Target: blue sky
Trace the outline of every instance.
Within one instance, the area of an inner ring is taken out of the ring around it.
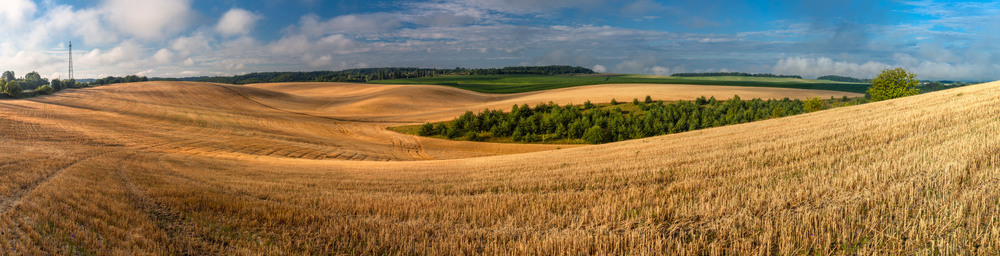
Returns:
[[[66,77],[66,41],[73,40],[76,77],[85,78],[133,74],[164,77],[241,74],[262,71],[303,71],[395,66],[420,67],[497,67],[523,65],[578,65],[602,72],[665,75],[681,72],[735,71],[801,75],[808,78],[831,74],[869,78],[885,67],[905,67],[923,79],[1000,80],[1000,7],[997,2],[905,1],[715,1],[693,0],[669,1],[647,0],[444,0],[422,1],[223,0],[213,1],[169,0],[144,1],[130,0],[72,1],[60,0],[0,0],[0,70],[14,70],[18,76],[34,69],[46,77]]]

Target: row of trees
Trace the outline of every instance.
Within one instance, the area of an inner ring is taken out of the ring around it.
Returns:
[[[800,79],[803,77],[796,75],[778,75],[767,73],[757,73],[757,74],[737,72],[706,72],[702,73],[677,73],[670,75],[676,77],[701,77],[724,76],[752,77],[758,77],[781,78],[796,78]]]
[[[514,67],[475,69],[466,69],[456,68],[454,73],[469,75],[505,75],[509,74],[518,75],[527,75],[531,74],[540,75],[578,74],[595,74],[593,70],[587,68],[571,66],[516,66]]]
[[[130,75],[123,77],[119,77],[109,76],[101,79],[97,79],[90,83],[92,85],[105,85],[121,83],[126,83],[141,82],[150,81],[150,79],[145,76]]]
[[[479,69],[467,69],[463,68],[447,69],[401,68],[368,68],[337,71],[291,72],[267,72],[253,73],[228,77],[210,77],[194,79],[200,81],[234,84],[267,83],[274,82],[366,82],[376,80],[407,79],[412,78],[431,77],[441,75],[505,75],[509,74],[540,75],[579,74],[591,74],[595,72],[587,68],[567,66],[526,66],[524,67],[514,67]]]
[[[819,80],[825,80],[839,82],[861,83],[868,83],[872,81],[869,79],[862,79],[850,77],[834,75],[826,75],[828,76],[823,76],[816,78]]]
[[[110,76],[105,78],[97,79],[89,83],[79,83],[74,79],[64,79],[66,80],[54,79],[50,80],[43,78],[36,72],[28,72],[23,79],[18,79],[13,71],[5,71],[0,77],[0,97],[13,98],[17,98],[28,97],[36,95],[45,95],[69,88],[79,88],[89,86],[105,85],[119,83],[124,83],[150,81],[150,79],[144,76],[131,75],[123,77],[116,77]]]
[[[51,84],[49,80],[41,77],[39,73],[33,71],[26,74],[23,79],[17,79],[13,71],[4,71],[0,79],[7,81],[16,81],[17,83],[22,89],[33,90],[42,86]]]
[[[14,71],[5,71],[0,77],[0,97],[13,98],[19,98],[27,96],[50,94],[62,89],[76,85],[75,80],[64,80],[54,79],[50,82],[47,78],[42,78],[39,73],[33,71],[26,74],[23,79],[17,79]],[[29,90],[26,94],[25,90]]]
[[[792,115],[824,109],[826,102],[816,99],[806,101],[785,99],[779,100],[741,100],[738,95],[729,100],[701,97],[693,101],[664,102],[654,101],[648,96],[644,100],[634,99],[631,106],[623,106],[613,100],[611,106],[597,106],[588,101],[582,106],[571,105],[559,106],[550,102],[546,104],[513,106],[509,113],[498,110],[485,110],[479,113],[467,112],[454,120],[435,124],[427,123],[419,127],[418,134],[424,136],[441,136],[446,138],[479,141],[491,138],[507,139],[518,142],[530,142],[564,140],[582,140],[589,143],[602,143],[675,133]],[[634,110],[627,111],[621,107]]]

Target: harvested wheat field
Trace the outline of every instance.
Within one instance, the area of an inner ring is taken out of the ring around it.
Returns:
[[[402,94],[388,101],[377,95],[396,90],[412,94],[413,89],[400,86],[362,88],[358,85],[337,85],[342,92],[280,84],[241,86],[200,83],[152,82],[73,90],[30,99],[0,101],[0,238],[0,254],[159,254],[292,255],[309,254],[562,254],[674,254],[1000,254],[1000,83],[988,83],[898,99],[757,122],[601,145],[583,146],[492,144],[418,138],[384,130],[391,125],[451,118],[464,111],[541,99],[579,102],[591,95],[541,96],[549,92],[519,95],[484,95],[435,86],[436,100],[453,100],[455,105],[412,106]],[[390,103],[401,104],[391,111],[369,108]]]
[[[513,104],[530,104],[553,102],[560,105],[571,104],[580,105],[589,100],[595,103],[606,103],[614,99],[624,102],[651,96],[655,99],[668,101],[692,100],[702,96],[723,100],[738,95],[744,99],[777,99],[786,98],[797,99],[841,97],[860,97],[864,94],[835,91],[782,88],[665,84],[608,84],[584,86],[511,94],[485,94],[450,87],[426,85],[392,85],[333,83],[271,83],[267,84],[253,84],[248,86],[306,97],[290,99],[284,102],[273,104],[305,113],[328,116],[352,120],[408,121],[412,122],[443,121],[452,119],[466,111],[480,111],[484,109],[496,109],[509,110]],[[269,100],[275,97],[261,97]]]

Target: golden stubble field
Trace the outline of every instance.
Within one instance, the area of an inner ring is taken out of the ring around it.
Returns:
[[[366,110],[381,98],[319,90],[280,90],[278,85],[239,86],[162,82],[118,85],[69,91],[33,99],[0,101],[0,254],[90,254],[109,255],[160,254],[633,254],[997,254],[1000,247],[1000,83],[983,84],[900,99],[732,126],[594,146],[490,144],[435,140],[391,133],[381,128],[406,121],[436,120],[446,113],[457,113],[524,96],[485,97],[456,105],[411,112]],[[335,97],[360,97],[338,102]]]

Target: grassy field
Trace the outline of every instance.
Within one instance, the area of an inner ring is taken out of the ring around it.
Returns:
[[[773,87],[840,91],[858,93],[863,93],[867,90],[868,84],[845,83],[821,80],[782,78],[734,77],[670,77],[639,75],[576,75],[554,76],[532,75],[491,75],[487,76],[443,76],[424,78],[393,80],[382,80],[369,82],[379,84],[421,84],[444,85],[478,92],[491,93],[517,93],[586,85],[605,84],[677,84]]]
[[[65,91],[50,96],[0,101],[0,217],[0,255],[439,255],[454,254],[521,255],[848,255],[996,255],[1000,249],[1000,83],[989,83],[776,119],[608,144],[570,147],[562,146],[459,142],[409,136],[383,129],[404,122],[345,120],[338,110],[379,114],[372,95],[405,94],[384,104],[395,103],[429,87],[406,91],[405,87],[358,85],[354,91],[320,84],[298,94],[253,87],[181,82],[162,82],[116,85]],[[407,112],[391,119],[421,121],[419,112]],[[438,98],[422,107],[438,114]],[[460,112],[482,102],[471,102],[458,107]]]

